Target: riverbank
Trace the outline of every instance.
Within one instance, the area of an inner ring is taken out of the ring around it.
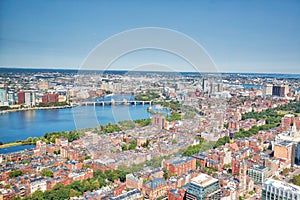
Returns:
[[[20,142],[10,142],[12,143],[8,143],[1,145],[0,144],[0,149],[6,148],[10,147],[24,145]]]
[[[43,110],[58,109],[72,108],[75,106],[69,105],[66,105],[62,106],[58,106],[42,107],[38,107],[24,108],[14,109],[4,110],[0,111],[0,114],[3,114],[13,112],[27,111],[36,110]]]

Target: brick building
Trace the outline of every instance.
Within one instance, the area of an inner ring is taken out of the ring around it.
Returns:
[[[59,102],[59,95],[57,94],[44,94],[42,97],[42,103],[55,103]]]
[[[185,157],[183,158],[176,158],[172,160],[166,161],[164,161],[163,166],[163,168],[166,168],[171,174],[175,174],[180,176],[181,175],[185,173],[186,173],[191,170],[195,170],[196,168],[196,159],[192,157]]]
[[[151,181],[146,182],[143,186],[142,190],[143,194],[147,199],[152,200],[156,199],[160,197],[164,197],[167,196],[167,185],[165,180],[160,178],[158,178]]]

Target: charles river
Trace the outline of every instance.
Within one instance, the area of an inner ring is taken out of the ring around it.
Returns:
[[[68,131],[82,128],[93,127],[101,124],[105,125],[108,123],[116,123],[123,120],[133,120],[150,118],[151,114],[147,110],[148,104],[143,105],[137,104],[136,106],[132,105],[118,105],[112,106],[108,105],[104,106],[99,105],[95,106],[78,106],[73,108],[42,110],[36,110],[12,112],[3,114],[0,114],[0,140],[4,143],[27,139],[29,137],[41,137],[47,132],[49,133],[59,131]],[[33,148],[33,145],[27,145],[23,146],[17,146],[0,149],[0,154],[19,151],[27,148]],[[120,97],[112,97],[115,99],[120,99]],[[132,97],[128,97],[125,99],[132,99]],[[104,100],[108,100],[111,98],[107,98]],[[103,99],[99,99],[100,102]]]

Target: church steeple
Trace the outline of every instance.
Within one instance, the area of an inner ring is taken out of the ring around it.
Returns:
[[[300,136],[299,131],[298,133],[297,128],[295,122],[294,122],[292,127],[291,128],[291,136],[296,137]]]

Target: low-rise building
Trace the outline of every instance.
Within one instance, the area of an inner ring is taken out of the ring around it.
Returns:
[[[248,176],[253,180],[255,184],[261,184],[268,178],[272,175],[272,171],[268,168],[267,167],[254,165],[255,166],[250,167],[247,171]]]

